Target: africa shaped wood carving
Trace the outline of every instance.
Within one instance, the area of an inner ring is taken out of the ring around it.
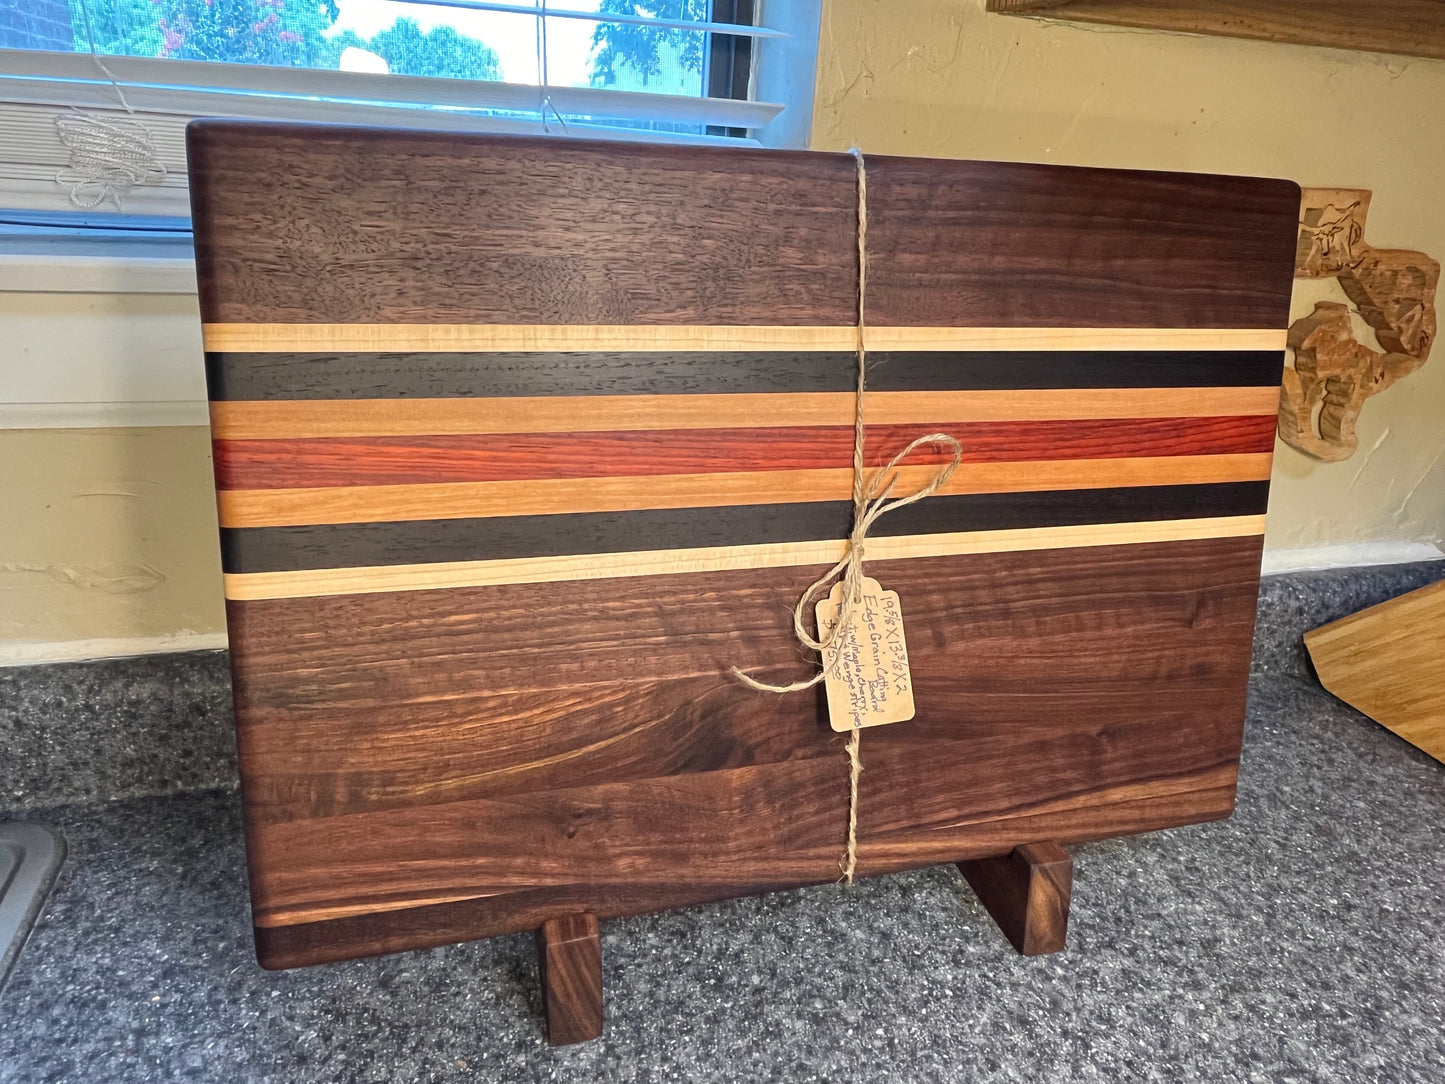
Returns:
[[[1419,251],[1374,248],[1363,240],[1371,193],[1363,190],[1307,189],[1303,194],[1295,275],[1300,278],[1336,277],[1360,318],[1370,327],[1382,351],[1358,342],[1351,326],[1349,306],[1335,302],[1319,302],[1312,313],[1295,321],[1288,336],[1295,363],[1284,370],[1278,424],[1279,437],[1296,449],[1321,461],[1347,460],[1357,448],[1356,422],[1366,400],[1424,365],[1436,334],[1435,298],[1440,264]]]

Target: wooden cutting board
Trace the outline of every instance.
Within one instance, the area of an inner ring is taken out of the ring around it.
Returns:
[[[778,697],[743,688],[731,666],[775,682],[807,677],[815,665],[791,635],[790,610],[804,586],[841,555],[848,527],[857,292],[855,164],[850,156],[219,122],[192,125],[189,150],[255,925],[263,964],[289,966],[530,929],[569,911],[615,916],[837,879],[848,817],[847,760],[818,690]],[[962,441],[965,462],[944,492],[878,523],[867,571],[902,598],[918,715],[864,734],[859,829],[861,876],[998,853],[1033,840],[1078,841],[1226,817],[1233,803],[1295,240],[1298,187],[1283,181],[868,157],[868,463],[881,464],[915,436],[942,428]],[[911,478],[936,470],[936,452],[919,453]]]
[[[1331,693],[1440,761],[1445,762],[1445,580],[1369,608],[1306,633],[1303,639],[1322,683]]]

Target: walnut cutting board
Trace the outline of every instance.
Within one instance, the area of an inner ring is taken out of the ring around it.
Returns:
[[[838,155],[200,121],[189,149],[255,924],[262,962],[282,967],[523,930],[571,910],[614,916],[836,879],[847,824],[847,761],[817,691],[783,697],[752,692],[728,675],[734,664],[775,683],[812,672],[789,627],[797,594],[841,553],[848,528],[857,276],[854,161]],[[1281,181],[869,157],[869,463],[881,464],[916,435],[943,429],[963,442],[965,463],[944,492],[878,523],[867,571],[903,599],[917,717],[864,735],[858,871],[865,875],[1002,852],[1029,840],[1077,841],[1220,818],[1232,809],[1295,240],[1298,188]],[[925,450],[907,468],[921,480],[939,463]]]

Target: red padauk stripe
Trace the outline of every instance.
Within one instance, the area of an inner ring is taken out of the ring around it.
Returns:
[[[233,440],[214,441],[217,484],[221,489],[278,489],[530,479],[608,477],[850,467],[854,434],[849,426],[603,432]],[[883,464],[916,437],[937,431],[953,434],[964,446],[964,462],[995,462],[1268,452],[1272,447],[1275,422],[1269,415],[1170,419],[1130,419],[881,425],[867,429],[866,460],[870,466]],[[907,462],[921,464],[946,461],[949,454],[940,449],[920,448]]]

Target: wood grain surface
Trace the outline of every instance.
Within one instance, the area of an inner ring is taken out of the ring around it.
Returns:
[[[841,554],[849,525],[857,295],[855,163],[845,156],[200,121],[189,130],[193,198],[257,948],[265,966],[291,966],[530,929],[573,915],[608,917],[835,879],[847,822],[847,763],[818,695],[764,696],[739,684],[732,665],[777,682],[811,672],[788,616],[801,589]],[[869,157],[868,464],[883,464],[917,434],[954,432],[966,461],[943,493],[880,520],[868,540],[868,571],[903,600],[918,717],[867,735],[860,798],[859,871],[865,875],[1225,817],[1233,803],[1299,193],[1281,181]],[[900,485],[920,485],[942,461],[931,447],[902,467]]]
[[[206,323],[402,323],[850,326],[856,324],[855,166],[851,156],[689,146],[619,145],[557,140],[208,121],[187,130],[202,311]],[[1295,241],[1278,223],[1298,216],[1299,188],[1291,182],[1001,163],[951,162],[868,156],[871,284],[866,323],[876,326],[1282,328],[1292,282]]]
[[[202,330],[206,351],[284,353],[342,350],[360,352],[571,352],[620,351],[635,352],[792,350],[832,352],[856,351],[858,334],[855,326],[535,324],[341,323],[204,323]],[[1276,350],[1284,343],[1284,333],[1273,329],[1130,326],[1118,327],[967,327],[941,326],[866,327],[863,337],[868,350],[889,351],[1016,350],[1068,352],[1079,350],[1138,351],[1181,350]]]
[[[1216,35],[1359,51],[1363,50],[1445,59],[1445,5],[1436,0],[1271,0],[1035,0],[988,0],[988,10],[1004,13],[1188,33]]]
[[[209,352],[205,357],[211,398],[218,400],[296,400],[542,396],[557,395],[698,394],[852,391],[856,380],[854,351],[621,351],[572,350],[566,351],[388,352]],[[876,391],[1278,386],[1284,344],[1268,349],[1025,349],[869,350],[868,385]]]
[[[1023,844],[1006,855],[959,862],[960,872],[1013,946],[1022,955],[1042,955],[1061,951],[1065,948],[1073,878],[1072,858],[1057,842]]]
[[[331,436],[385,436],[501,433],[564,433],[625,430],[710,429],[754,425],[763,418],[782,426],[846,426],[852,423],[855,405],[854,393],[825,393],[551,396],[539,397],[211,402],[212,435],[222,439],[288,439]],[[905,424],[925,419],[949,418],[955,422],[1077,420],[1096,418],[1168,418],[1275,415],[1278,404],[1277,386],[1073,389],[945,390],[926,392],[877,391],[868,397],[867,415],[871,425]]]
[[[804,587],[814,567],[627,580],[231,604],[241,652],[237,690],[257,921],[268,927],[486,896],[497,924],[511,922],[512,895],[550,886],[581,893],[598,884],[597,914],[620,914],[602,896],[629,883],[776,884],[835,878],[840,830],[834,793],[847,768],[816,697],[758,698],[726,673],[735,664],[777,681],[807,672],[779,600]],[[989,853],[1014,830],[1068,840],[1224,814],[1238,750],[1260,540],[1244,538],[874,564],[871,571],[906,600],[918,718],[869,735],[859,861],[865,873]],[[646,716],[637,713],[636,689],[654,689]],[[955,644],[968,643],[973,663],[960,669]],[[409,861],[398,867],[387,859],[404,840]]]
[[[1392,599],[1306,633],[1303,640],[1323,686],[1336,696],[1438,760],[1445,764],[1445,580]]]
[[[910,326],[935,325],[1054,327],[1279,328],[1289,306],[1296,240],[1284,238],[1278,224],[1286,216],[1299,216],[1300,187],[1285,181],[1005,163],[967,162],[868,156],[869,213],[868,325]]]
[[[581,1042],[600,1037],[603,1029],[603,997],[601,947],[598,921],[595,915],[582,913],[560,916],[543,922],[537,934],[538,961],[548,1042],[555,1046]]]
[[[216,441],[216,484],[223,489],[268,489],[534,479],[578,478],[851,468],[854,437],[852,426],[772,427],[570,433],[564,442],[554,434],[454,434],[437,436]],[[869,427],[863,455],[867,466],[880,467],[916,438],[944,430],[960,440],[964,463],[1001,462],[1268,452],[1273,448],[1274,418],[1259,415],[1237,417],[1124,419],[998,423],[930,422]],[[937,445],[917,448],[904,464],[946,463],[951,454]]]
[[[657,508],[687,508],[848,500],[851,494],[852,467],[796,470],[732,471],[724,473],[402,484],[218,491],[219,520],[224,528],[617,511]],[[1271,452],[1066,460],[1021,460],[1002,463],[971,463],[967,471],[954,474],[938,491],[941,495],[972,493],[1021,493],[1071,489],[1264,481],[1271,477]],[[935,479],[938,467],[906,465],[896,471],[900,493],[921,488]]]
[[[245,600],[442,589],[490,585],[670,575],[755,568],[776,568],[832,564],[844,555],[843,539],[683,550],[651,550],[559,556],[224,574],[226,598]],[[872,559],[901,559],[1217,538],[1262,537],[1265,522],[1262,515],[1237,516],[903,536],[874,539],[867,550]]]
[[[364,522],[221,530],[222,566],[229,573],[274,572],[481,560],[488,561],[645,552],[681,552],[815,542],[840,542],[848,533],[853,506],[847,501],[810,501],[805,503],[624,510],[619,512]],[[1121,487],[1040,492],[941,495],[900,509],[877,522],[869,537],[882,544],[886,539],[1157,521],[1220,519],[1264,515],[1268,494],[1266,482],[1230,482],[1210,485]]]
[[[850,328],[856,323],[854,164],[848,156],[684,146],[590,143],[581,140],[492,137],[479,140],[447,134],[211,121],[187,129],[203,319],[208,323],[380,323],[832,325]]]

